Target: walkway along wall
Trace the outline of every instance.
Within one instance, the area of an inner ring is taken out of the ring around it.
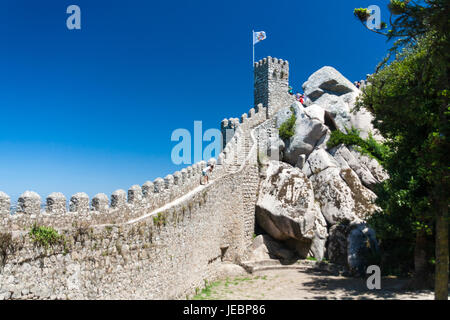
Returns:
[[[255,63],[255,107],[238,118],[224,119],[221,124],[222,131],[231,130],[232,134],[226,137],[224,150],[218,157],[210,185],[200,186],[201,171],[207,164],[203,161],[154,181],[132,186],[128,191],[118,190],[110,196],[98,194],[90,201],[86,193],[77,193],[70,198],[68,206],[65,195],[54,192],[47,197],[44,210],[38,193],[27,191],[18,198],[16,211],[11,215],[11,198],[0,191],[0,299],[159,299],[184,298],[204,285],[204,280],[212,280],[218,276],[217,266],[223,261],[239,262],[246,259],[245,252],[252,239],[254,228],[254,214],[258,183],[258,155],[270,149],[269,137],[279,135],[271,118],[276,111],[292,102],[293,97],[287,94],[289,71],[289,62],[269,57]],[[30,231],[33,225],[55,228],[59,234],[45,234],[38,242]]]
[[[1,219],[0,234],[0,298],[13,299],[51,298],[68,299],[157,299],[184,298],[204,285],[204,280],[212,280],[218,276],[216,267],[223,261],[239,262],[251,241],[254,229],[254,212],[258,182],[257,146],[254,128],[267,120],[267,108],[260,106],[255,110],[251,109],[248,115],[242,116],[235,134],[218,158],[218,163],[210,184],[205,186],[199,185],[200,170],[205,164],[200,162],[191,168],[144,185],[131,187],[127,194],[122,189],[112,194],[110,203],[106,195],[97,195],[90,203],[86,194],[73,195],[67,213],[65,197],[60,192],[48,196],[45,210],[40,210],[40,197],[32,192],[25,192],[19,200],[18,211],[11,216],[9,212],[10,199],[5,193],[0,194]],[[52,239],[47,247],[43,242],[34,242],[29,232],[32,224],[55,227],[62,237]]]

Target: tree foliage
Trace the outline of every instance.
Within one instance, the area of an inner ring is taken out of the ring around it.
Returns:
[[[370,83],[364,90],[357,106],[367,106],[374,115],[374,126],[387,138],[386,143],[391,151],[384,159],[383,164],[391,178],[384,182],[378,190],[378,204],[385,210],[372,218],[371,223],[375,227],[380,238],[385,240],[385,245],[398,243],[392,249],[397,251],[399,243],[403,244],[403,251],[412,253],[404,263],[408,265],[413,258],[414,234],[421,232],[428,235],[432,234],[437,202],[442,201],[448,202],[450,183],[448,166],[449,162],[449,107],[444,114],[446,120],[443,126],[439,112],[447,100],[447,90],[439,90],[445,67],[438,63],[432,63],[429,53],[433,44],[433,35],[420,39],[416,46],[405,48],[395,61],[371,77]],[[395,259],[395,263],[401,262]]]
[[[391,0],[388,7],[391,13],[389,30],[385,32],[374,30],[374,32],[387,36],[388,40],[396,39],[388,55],[378,67],[374,75],[368,78],[369,82],[358,102],[357,107],[366,106],[374,115],[374,125],[386,139],[386,143],[391,151],[388,157],[384,159],[384,165],[391,178],[380,186],[378,202],[384,212],[373,217],[372,222],[382,238],[393,240],[406,240],[405,244],[414,242],[411,235],[434,234],[436,250],[435,295],[436,299],[447,299],[448,291],[448,210],[450,183],[449,156],[450,144],[448,139],[450,132],[449,120],[450,110],[448,99],[450,93],[449,84],[450,62],[449,29],[450,0],[429,0],[421,1]],[[418,244],[416,237],[416,250]]]
[[[370,17],[370,13],[368,9],[366,8],[357,8],[355,9],[354,10],[354,15],[360,20],[364,22]]]
[[[373,32],[386,36],[388,40],[395,40],[394,44],[389,51],[389,53],[386,57],[378,66],[381,67],[392,58],[405,46],[409,44],[416,44],[421,37],[430,32],[434,32],[440,35],[448,35],[450,10],[450,1],[446,0],[391,0],[388,7],[390,13],[389,22],[381,22],[382,26],[381,30],[369,29]],[[367,28],[366,23],[368,16],[366,17],[367,9],[362,8],[354,9],[354,16]],[[389,29],[384,31],[389,24]]]

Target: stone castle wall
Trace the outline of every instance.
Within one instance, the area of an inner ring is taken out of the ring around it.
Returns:
[[[249,165],[244,171],[228,175],[215,181],[199,192],[193,194],[180,203],[153,214],[129,223],[109,225],[82,225],[58,231],[66,237],[68,243],[52,246],[48,249],[33,245],[26,231],[14,231],[12,241],[15,251],[9,254],[0,276],[1,291],[10,293],[12,298],[104,299],[159,299],[182,298],[194,293],[194,288],[202,288],[205,279],[212,280],[217,276],[216,266],[222,261],[236,261],[248,245],[248,231],[244,222],[246,218],[244,195],[249,194],[255,197],[257,181],[249,181],[245,191],[241,189],[243,174],[256,170]]]
[[[73,299],[159,299],[184,298],[204,285],[204,281],[217,278],[217,265],[224,261],[239,262],[251,241],[254,229],[254,209],[258,184],[257,146],[253,128],[266,121],[266,108],[256,109],[251,109],[248,115],[241,118],[236,133],[219,156],[210,184],[205,186],[199,184],[200,176],[197,169],[181,171],[181,179],[172,181],[170,177],[130,188],[127,193],[123,191],[114,192],[110,200],[104,195],[94,197],[90,203],[86,194],[77,194],[72,197],[67,211],[64,196],[60,194],[52,194],[47,198],[45,210],[40,209],[40,197],[31,191],[20,196],[17,213],[9,215],[10,200],[5,194],[1,194],[2,219],[0,232],[5,249],[0,252],[0,298],[25,299],[44,299],[48,298]],[[56,243],[46,248],[33,242],[29,234],[30,227],[35,223],[56,228],[64,237],[64,243]],[[202,168],[205,164],[201,163],[192,167]]]
[[[218,275],[217,266],[223,261],[238,263],[245,259],[244,254],[252,239],[255,221],[254,212],[259,181],[258,164],[258,154],[268,146],[263,141],[276,130],[270,117],[270,105],[259,103],[247,113],[238,118],[224,119],[221,124],[222,131],[231,130],[232,134],[227,137],[208,185],[200,185],[201,171],[207,164],[203,161],[188,167],[171,175],[131,187],[128,191],[116,190],[109,199],[106,194],[99,194],[90,200],[86,193],[77,193],[71,197],[68,204],[64,195],[60,193],[53,193],[46,198],[45,209],[41,209],[41,196],[28,190],[18,199],[17,212],[10,214],[11,199],[4,193],[0,191],[0,299],[45,299],[49,298],[72,299],[160,299],[183,298],[204,285],[204,280],[214,280]],[[28,231],[34,225],[54,227],[64,237],[47,247],[33,241]]]

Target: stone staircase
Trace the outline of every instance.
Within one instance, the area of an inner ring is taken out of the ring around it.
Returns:
[[[252,140],[250,136],[250,132],[245,132],[245,134],[240,137],[242,145],[241,151],[235,153],[233,161],[231,165],[228,170],[230,172],[235,172],[239,170],[243,164],[249,153],[252,146],[251,147],[251,142]]]
[[[325,272],[337,275],[343,274],[346,272],[342,268],[336,265],[329,263],[306,260],[283,261],[276,259],[264,259],[266,260],[250,261],[242,261],[240,264],[247,272],[252,273],[269,270],[286,270],[291,269],[304,271],[309,270],[313,270]]]

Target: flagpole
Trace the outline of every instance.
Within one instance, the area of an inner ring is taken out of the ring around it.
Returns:
[[[254,30],[252,30],[252,40],[253,56],[253,61],[252,66],[254,66],[255,59],[254,44]]]

